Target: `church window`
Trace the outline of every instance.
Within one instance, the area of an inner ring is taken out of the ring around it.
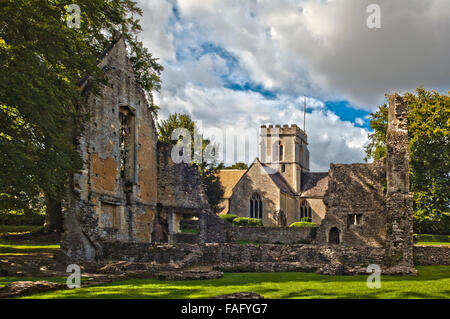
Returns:
[[[284,151],[284,147],[281,143],[280,141],[279,144],[279,161],[283,161]]]
[[[282,174],[283,172],[284,174],[286,170],[286,166],[283,164],[281,167]]]
[[[253,218],[257,218],[262,219],[262,213],[263,209],[261,197],[257,194],[255,192],[250,199],[250,217]]]
[[[300,207],[300,220],[303,218],[308,218],[312,219],[312,210],[307,201],[303,201]]]

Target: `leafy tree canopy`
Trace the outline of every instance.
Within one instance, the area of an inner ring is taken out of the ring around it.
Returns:
[[[411,190],[414,194],[415,212],[416,221],[420,221],[425,219],[439,221],[444,213],[450,211],[449,207],[450,183],[449,179],[450,173],[450,96],[440,94],[435,91],[428,91],[419,86],[415,93],[407,93],[403,95],[407,100],[409,121],[408,126],[410,162],[410,176]],[[369,135],[369,143],[366,147],[367,159],[372,158],[376,160],[386,155],[386,137],[388,114],[387,105],[381,105],[377,112],[371,114],[372,118],[370,124],[374,132]]]
[[[133,0],[77,0],[81,15],[79,28],[69,28],[66,21],[69,17],[68,6],[74,1],[46,0],[10,0],[0,2],[0,97],[0,201],[7,206],[18,206],[29,207],[41,192],[49,193],[56,198],[62,196],[63,186],[69,175],[81,167],[81,161],[73,145],[73,141],[81,122],[87,119],[77,107],[81,93],[78,83],[88,75],[90,84],[95,91],[99,84],[108,82],[98,65],[98,56],[108,44],[114,30],[119,30],[125,38],[137,80],[143,87],[152,103],[152,91],[160,89],[159,75],[163,69],[135,37],[141,29],[137,17],[142,13]],[[154,111],[158,108],[152,104]]]
[[[193,121],[189,115],[175,113],[168,116],[167,120],[162,120],[157,124],[159,135],[159,140],[162,142],[169,143],[175,145],[178,140],[172,140],[172,134],[176,129],[181,128],[187,129],[190,133],[191,154],[199,150],[194,150],[195,146],[195,137],[201,138],[201,155],[204,155],[205,151],[208,146],[211,146],[213,150],[218,149],[217,145],[212,145],[210,140],[202,136],[198,131],[195,121]],[[209,203],[213,211],[217,214],[220,210],[219,206],[224,194],[224,190],[216,171],[222,167],[222,164],[217,164],[216,160],[202,156],[202,160],[201,163],[191,162],[191,165],[197,167],[202,180]]]

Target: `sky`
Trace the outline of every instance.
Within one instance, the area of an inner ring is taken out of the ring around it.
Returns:
[[[221,159],[229,164],[235,161],[252,162],[257,155],[257,138],[260,124],[296,124],[303,128],[303,104],[306,95],[306,123],[312,171],[328,171],[330,163],[349,163],[364,162],[364,149],[370,132],[369,115],[385,102],[385,93],[413,91],[419,85],[447,93],[450,81],[450,1],[445,0],[192,0],[137,0],[143,10],[141,39],[165,69],[162,74],[162,89],[155,97],[156,104],[160,106],[159,118],[163,119],[175,112],[188,114],[197,121],[202,132],[221,146]],[[379,20],[375,11],[368,10],[369,4],[378,4]],[[367,20],[379,22],[379,27],[368,28]]]

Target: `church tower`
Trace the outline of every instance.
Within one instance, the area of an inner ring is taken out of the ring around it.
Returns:
[[[309,171],[309,153],[306,133],[293,123],[291,126],[287,125],[277,125],[261,126],[261,140],[259,150],[259,158],[261,163],[272,168],[274,172],[277,172],[282,175],[296,193],[299,194],[301,189],[301,171]]]

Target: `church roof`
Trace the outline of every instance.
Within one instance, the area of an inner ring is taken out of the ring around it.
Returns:
[[[329,177],[328,172],[302,172],[301,179],[302,184],[301,187],[301,197],[323,197],[328,187],[328,183]]]
[[[230,198],[232,195],[232,191],[234,187],[240,179],[246,172],[248,170],[229,169],[231,170],[219,170],[217,174],[219,177],[221,183],[224,188],[224,194],[223,198]]]
[[[270,175],[269,167],[263,164],[261,164],[264,168],[268,174],[268,175],[279,189],[286,194],[293,195],[295,195],[295,193],[287,182],[279,172],[274,173]]]

